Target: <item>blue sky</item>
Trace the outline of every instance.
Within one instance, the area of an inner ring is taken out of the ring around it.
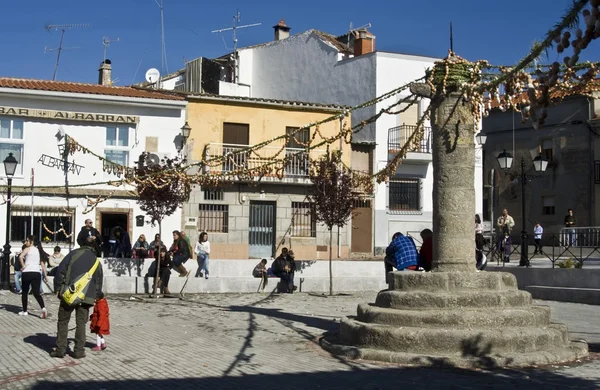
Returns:
[[[214,57],[225,54],[232,45],[232,33],[213,34],[211,30],[229,27],[237,10],[241,11],[241,24],[262,23],[261,26],[238,30],[239,47],[265,42],[273,39],[273,26],[283,17],[293,34],[313,28],[337,35],[345,34],[351,21],[355,27],[372,23],[370,31],[376,35],[376,49],[381,50],[442,57],[448,52],[449,21],[454,25],[455,52],[469,60],[486,59],[495,64],[513,64],[526,54],[535,39],[540,39],[560,18],[572,0],[505,0],[501,2],[486,0],[433,0],[409,1],[405,0],[335,1],[314,0],[294,1],[271,0],[237,1],[163,0],[165,15],[165,31],[169,73],[182,68],[185,61],[201,56]],[[126,85],[143,80],[147,68],[161,68],[160,11],[154,0],[105,0],[93,1],[71,0],[20,0],[3,2],[3,17],[0,26],[0,76],[29,78],[52,79],[57,52],[44,53],[44,47],[57,48],[60,40],[60,32],[47,32],[43,27],[48,24],[70,24],[89,23],[92,27],[75,29],[66,32],[64,46],[80,48],[62,51],[57,80],[97,83],[97,70],[103,58],[102,36],[121,39],[108,48],[107,57],[113,62],[113,78],[117,79],[117,85]],[[600,52],[596,41],[586,51],[583,60],[600,61]],[[557,54],[552,54],[545,62],[554,62]]]

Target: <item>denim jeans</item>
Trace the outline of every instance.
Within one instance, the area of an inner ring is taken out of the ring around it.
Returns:
[[[209,274],[209,255],[207,254],[205,255],[198,255],[197,259],[200,270],[200,272],[204,272],[205,276]]]
[[[20,291],[22,290],[21,281],[22,275],[22,271],[18,270],[19,271],[15,271],[14,279],[15,285],[15,289],[16,291]]]

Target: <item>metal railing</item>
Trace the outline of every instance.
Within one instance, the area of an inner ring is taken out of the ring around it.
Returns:
[[[229,172],[241,169],[251,169],[258,168],[271,161],[277,158],[282,159],[285,157],[284,175],[292,177],[309,177],[310,161],[319,157],[325,153],[325,150],[314,150],[308,151],[302,148],[292,148],[286,147],[283,153],[280,147],[263,147],[253,151],[239,152],[252,145],[241,145],[217,143],[211,143],[206,146],[204,153],[208,168],[212,172]],[[211,160],[224,158],[220,164],[211,163]]]
[[[527,238],[528,252],[528,261],[545,259],[551,262],[552,268],[556,267],[570,260],[575,268],[582,268],[586,261],[600,262],[600,227],[586,227],[584,228],[574,228],[575,233],[570,232],[568,228],[563,229],[558,233],[544,233],[539,241],[535,239],[533,234],[528,234]],[[514,230],[508,241],[504,241],[504,235],[496,233],[484,234],[485,242],[483,250],[489,262],[496,262],[498,266],[507,260],[518,263],[521,255],[521,233]],[[419,231],[407,231],[406,235],[412,237],[419,249],[421,240]],[[472,237],[475,241],[475,233]]]
[[[402,125],[388,129],[388,153],[394,153],[400,150],[404,146],[411,135],[416,131],[418,127],[414,125]],[[432,153],[431,136],[431,127],[423,127],[423,135],[418,144],[408,150],[409,152],[426,153]]]

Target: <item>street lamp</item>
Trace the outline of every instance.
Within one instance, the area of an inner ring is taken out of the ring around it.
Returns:
[[[481,145],[483,145],[485,144],[487,139],[487,135],[484,133],[480,131],[476,136],[476,138],[477,142]]]
[[[181,139],[181,148],[182,150],[185,144],[186,144],[187,140],[189,137],[191,132],[191,128],[188,123],[187,120],[184,125],[181,128],[181,135],[180,133]]]
[[[525,198],[526,194],[525,187],[528,179],[525,170],[525,161],[522,155],[521,160],[521,170],[520,175],[522,210],[521,250],[519,266],[529,266],[528,251],[528,237],[526,221],[526,203]],[[513,156],[504,149],[503,152],[499,154],[497,158],[500,168],[507,172],[512,166],[513,160]],[[533,161],[535,172],[543,172],[547,169],[548,161],[540,153]]]
[[[11,209],[11,196],[12,178],[15,174],[18,162],[11,152],[3,161],[7,180],[7,196],[6,235],[6,244],[4,245],[3,256],[0,273],[0,289],[10,290],[10,285],[9,260],[11,252],[11,247],[9,241]]]

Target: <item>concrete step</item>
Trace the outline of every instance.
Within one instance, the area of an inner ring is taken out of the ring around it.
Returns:
[[[548,300],[564,302],[569,302],[596,305],[600,305],[600,289],[594,288],[564,287],[530,285],[523,288],[530,293],[534,299]]]
[[[341,321],[340,332],[340,340],[342,344],[399,352],[409,352],[415,354],[451,354],[464,355],[469,353],[490,355],[506,353],[523,353],[541,351],[550,351],[557,348],[565,348],[569,343],[567,326],[560,324],[552,324],[540,327],[470,328],[438,328],[406,327],[365,323],[352,319],[345,318]],[[481,315],[485,315],[486,311],[482,310]]]
[[[408,327],[456,327],[479,328],[494,328],[517,327],[522,326],[527,327],[531,326],[538,327],[550,325],[551,313],[549,306],[536,306],[524,308],[489,308],[483,314],[481,309],[466,309],[458,310],[454,309],[444,310],[399,310],[374,306],[365,303],[358,306],[357,320],[361,322]]]
[[[381,307],[399,309],[417,309],[421,310],[436,309],[484,308],[518,307],[529,306],[532,302],[531,295],[526,291],[515,290],[501,291],[494,291],[460,290],[448,292],[408,291],[387,290],[379,292],[376,299],[375,305]]]
[[[408,291],[450,291],[472,289],[494,291],[513,290],[517,290],[517,281],[514,275],[508,273],[494,272],[490,273],[486,272],[421,272],[401,271],[388,274],[389,290]]]
[[[589,354],[586,342],[570,342],[566,346],[545,351],[540,351],[521,353],[510,352],[491,355],[482,350],[472,349],[460,354],[420,354],[390,351],[381,349],[365,348],[331,343],[323,337],[319,342],[323,348],[333,354],[351,359],[382,361],[390,363],[407,364],[422,367],[444,367],[482,368],[486,369],[502,367],[530,367],[534,364],[544,365],[565,362],[571,362],[585,357]]]

